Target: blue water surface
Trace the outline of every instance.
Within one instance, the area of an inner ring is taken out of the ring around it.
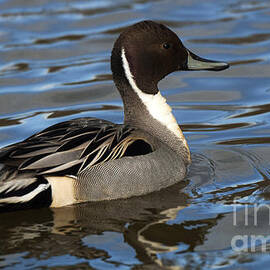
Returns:
[[[1,0],[0,5],[0,147],[20,141],[50,125],[77,117],[88,116],[102,118],[118,123],[123,122],[123,104],[113,83],[110,68],[110,51],[118,35],[126,26],[144,19],[151,19],[165,24],[179,35],[186,47],[203,57],[230,62],[230,69],[220,72],[180,72],[172,74],[162,81],[159,85],[183,130],[191,149],[193,162],[185,181],[167,189],[146,196],[111,202],[89,203],[56,209],[43,209],[4,213],[0,214],[0,269],[189,269],[269,269],[270,197],[269,179],[270,157],[270,2],[266,0],[178,0],[150,1],[138,0],[128,1],[120,0],[88,1],[78,0],[33,1]]]

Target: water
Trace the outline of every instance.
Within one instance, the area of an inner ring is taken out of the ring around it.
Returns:
[[[0,268],[7,269],[214,269],[269,269],[269,226],[270,189],[269,184],[270,144],[270,104],[270,2],[266,0],[232,0],[126,1],[122,0],[86,1],[78,0],[35,1],[1,0],[0,5],[0,147],[4,146],[21,140],[52,124],[76,117],[89,116],[101,118],[120,123],[123,117],[122,102],[113,84],[109,65],[110,51],[115,40],[123,28],[142,19],[153,19],[166,24],[177,33],[188,48],[201,56],[231,62],[231,69],[221,72],[185,72],[172,74],[158,85],[174,110],[175,116],[183,128],[192,152],[193,163],[185,181],[166,190],[138,198],[96,204],[90,203],[58,209],[42,209],[0,214]]]

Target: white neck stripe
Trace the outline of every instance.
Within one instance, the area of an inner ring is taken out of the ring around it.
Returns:
[[[122,47],[121,54],[123,67],[126,77],[132,88],[136,92],[138,96],[146,107],[152,117],[157,120],[171,131],[178,137],[186,143],[186,141],[171,111],[172,111],[171,107],[167,104],[166,99],[162,96],[160,92],[154,95],[145,93],[139,89],[130,70],[129,64],[127,59],[125,55],[125,51]]]

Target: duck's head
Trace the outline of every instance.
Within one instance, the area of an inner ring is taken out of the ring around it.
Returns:
[[[151,21],[142,21],[131,26],[121,33],[115,44],[112,52],[111,63],[112,70],[115,82],[123,81],[124,77],[128,80],[127,76],[131,76],[138,88],[146,94],[156,94],[158,91],[157,85],[159,81],[167,75],[175,71],[184,70],[212,70],[216,71],[223,70],[229,67],[228,63],[214,61],[201,58],[186,49],[176,34],[165,26]]]

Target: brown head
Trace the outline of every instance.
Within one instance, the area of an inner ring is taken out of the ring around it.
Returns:
[[[230,66],[226,63],[225,63],[204,59],[197,56],[186,49],[176,34],[164,25],[156,23],[152,21],[142,21],[131,26],[121,33],[114,45],[111,60],[111,67],[115,81],[120,76],[122,77],[125,73],[123,69],[123,50],[129,66],[130,71],[139,89],[148,94],[156,94],[158,91],[157,85],[159,81],[172,72],[182,70],[223,70]]]

